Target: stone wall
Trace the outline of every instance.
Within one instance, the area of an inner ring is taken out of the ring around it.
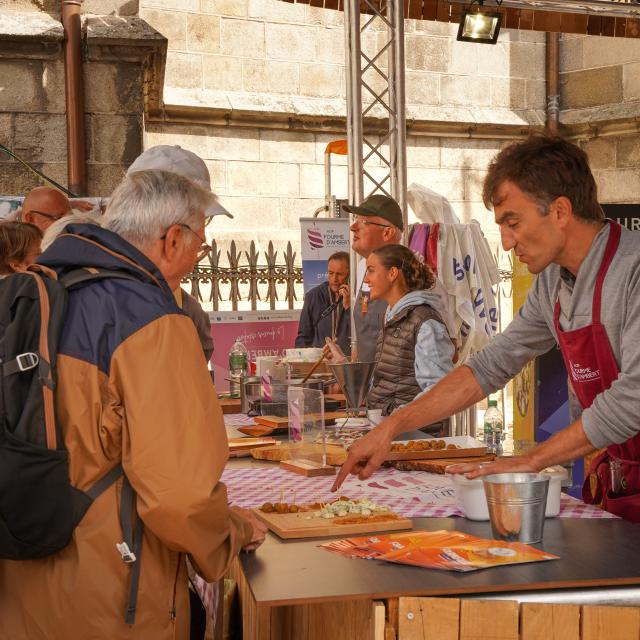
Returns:
[[[85,20],[84,55],[85,126],[88,187],[88,195],[109,195],[121,179],[126,168],[142,149],[144,64],[153,54],[154,48],[160,50],[165,44],[164,38],[146,26],[136,17],[115,16]],[[59,19],[43,11],[26,11],[20,12],[5,12],[0,23],[0,142],[60,184],[67,186],[66,114],[62,44],[63,32]],[[37,176],[2,152],[0,158],[0,193],[8,195],[22,195],[42,181]],[[111,2],[108,6],[126,8],[127,2]]]
[[[160,144],[179,144],[199,154],[208,163],[214,188],[223,203],[237,218],[232,222],[221,217],[214,220],[210,228],[213,235],[223,247],[233,238],[245,250],[252,239],[260,250],[266,250],[269,239],[281,251],[289,240],[298,248],[300,240],[298,218],[310,215],[324,203],[324,153],[327,143],[337,137],[329,134],[276,131],[270,129],[193,126],[149,126],[146,131],[145,146]],[[481,203],[482,180],[489,161],[501,147],[501,141],[410,136],[407,142],[408,168],[408,183],[416,182],[429,187],[449,198],[458,214],[465,222],[475,217],[484,223],[493,243],[497,241],[495,225],[489,223],[492,218]],[[347,176],[345,156],[332,156],[332,192],[339,198],[347,197]]]
[[[140,0],[140,15],[169,39],[164,100],[169,104],[221,106],[268,111],[291,111],[322,115],[345,115],[344,41],[343,12],[271,0]],[[544,104],[544,34],[503,30],[496,47],[455,41],[456,25],[406,19],[406,88],[407,118],[425,120],[529,125],[542,123]],[[382,24],[376,24],[376,29],[363,31],[363,52],[378,51],[385,37]],[[380,84],[373,73],[370,82]]]
[[[571,125],[588,122],[599,123],[638,116],[640,112],[640,42],[636,39],[567,35],[562,35],[561,40],[561,119],[564,124]]]
[[[582,141],[581,145],[588,155],[598,186],[599,200],[604,203],[640,203],[640,146],[638,142],[638,134],[634,132],[630,134],[601,137],[586,141]]]
[[[279,249],[290,240],[299,246],[298,217],[310,214],[324,202],[324,149],[328,141],[346,136],[345,130],[328,133],[267,129],[261,121],[269,115],[344,117],[346,113],[343,12],[274,0],[140,0],[140,16],[169,38],[164,94],[167,109],[193,108],[202,110],[200,124],[157,122],[146,125],[145,146],[161,143],[183,145],[206,158],[222,201],[236,216],[232,229],[228,220],[216,220],[212,227],[222,242],[234,236],[244,246],[252,238],[264,249],[266,240],[275,239]],[[499,45],[492,47],[454,41],[457,25],[406,20],[406,97],[408,122],[444,122],[454,125],[490,125],[527,127],[542,124],[545,99],[544,74],[544,34],[502,30]],[[479,198],[484,168],[504,141],[432,136],[409,135],[407,147],[408,181],[422,183],[448,197],[462,218],[488,218]],[[242,127],[207,126],[206,108],[225,114],[248,114]],[[346,159],[334,156],[333,192],[339,199],[347,196]],[[380,47],[384,34],[379,30],[363,32],[363,50],[369,54]],[[374,163],[367,168],[377,177],[384,169]],[[495,240],[495,225],[487,225],[488,234]]]
[[[108,15],[131,16],[136,16],[139,8],[139,4],[138,0],[82,0],[82,12],[86,14]],[[20,12],[45,13],[55,18],[59,18],[61,10],[61,0],[0,0],[0,12]]]
[[[640,42],[635,39],[562,35],[561,42],[561,122],[576,132],[575,136],[588,154],[598,184],[600,201],[610,203],[640,202],[640,158],[636,120],[640,114]]]

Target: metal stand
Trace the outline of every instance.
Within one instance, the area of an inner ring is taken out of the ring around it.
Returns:
[[[404,2],[400,0],[344,0],[347,101],[348,170],[349,204],[359,204],[367,196],[377,192],[391,196],[398,202],[403,212],[405,235],[403,241],[407,244],[406,159],[405,89],[404,77]],[[351,252],[352,298],[355,304],[359,285],[356,279],[358,256]],[[381,124],[374,135],[364,131],[364,117],[375,118]],[[352,351],[357,346],[354,317],[354,304],[351,304]],[[367,47],[367,54],[362,49],[362,36],[370,33],[373,47]],[[361,4],[370,10],[369,14],[361,15]],[[380,23],[386,26],[386,30],[379,30]]]

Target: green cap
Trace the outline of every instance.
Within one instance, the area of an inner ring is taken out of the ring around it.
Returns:
[[[386,220],[396,227],[402,230],[404,229],[403,216],[402,211],[398,203],[391,197],[380,194],[374,194],[365,199],[360,205],[343,205],[343,209],[350,213],[356,214],[365,217],[380,217]]]
[[[491,407],[497,407],[498,401],[494,399],[489,399],[488,402],[488,406]]]

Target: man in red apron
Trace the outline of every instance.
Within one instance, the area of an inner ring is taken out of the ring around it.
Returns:
[[[492,464],[467,463],[448,468],[472,478],[493,473],[540,470],[551,465],[572,460],[606,447],[589,470],[597,480],[595,495],[591,494],[589,483],[585,483],[584,500],[597,503],[626,519],[640,522],[640,321],[640,235],[605,219],[597,198],[597,188],[584,151],[559,137],[538,135],[505,147],[490,164],[482,195],[487,208],[493,208],[504,250],[511,250],[536,278],[525,302],[508,327],[482,350],[442,379],[432,390],[387,418],[350,448],[349,455],[334,484],[336,491],[349,472],[367,478],[380,466],[397,435],[429,422],[434,422],[468,407],[501,388],[531,360],[559,343],[574,391],[582,404],[583,416],[523,456],[496,459]],[[620,466],[623,478],[612,488],[609,470],[610,463]]]
[[[563,331],[559,324],[560,302],[556,301],[554,316],[554,323],[557,333],[558,341],[569,376],[570,384],[583,409],[588,408],[599,394],[608,389],[618,377],[619,371],[604,326],[600,323],[601,313],[602,287],[606,274],[620,242],[621,229],[619,223],[608,220],[611,228],[604,256],[598,272],[592,304],[592,321],[590,325],[570,331]],[[590,504],[602,504],[603,508],[628,520],[640,523],[640,433],[623,443],[611,445],[604,451],[596,456],[589,467],[582,491],[584,501]],[[620,485],[615,496],[612,491],[610,460],[619,461]],[[595,475],[596,493],[591,490],[591,474]]]

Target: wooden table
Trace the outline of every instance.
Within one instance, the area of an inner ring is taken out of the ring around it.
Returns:
[[[518,599],[518,594],[539,594],[538,601],[552,601],[556,594],[571,594],[569,602],[580,602],[580,593],[586,597],[606,587],[607,593],[640,594],[640,527],[620,520],[555,519],[546,520],[543,549],[560,556],[560,560],[496,568],[468,573],[445,572],[373,561],[348,559],[317,548],[319,540],[294,542],[281,540],[271,534],[256,554],[243,554],[232,570],[239,586],[243,623],[243,637],[276,640],[307,640],[323,638],[334,640],[356,640],[374,637],[376,628],[384,627],[384,616],[397,622],[397,598],[403,596],[457,596],[498,595]],[[463,518],[426,518],[415,520],[415,529],[455,529],[483,537],[491,537],[490,523],[469,521]]]

